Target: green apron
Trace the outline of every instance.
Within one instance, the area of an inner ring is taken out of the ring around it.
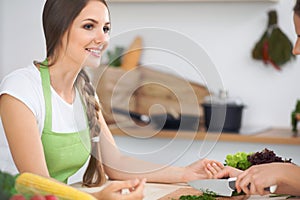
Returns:
[[[67,183],[68,178],[77,172],[86,162],[89,157],[91,148],[89,131],[89,127],[82,131],[69,133],[57,133],[52,131],[52,107],[51,98],[50,77],[49,70],[47,66],[47,61],[45,66],[41,65],[40,67],[40,71],[42,82],[43,91],[46,109],[45,110],[46,114],[44,124],[44,128],[42,134],[42,142],[44,150],[45,157],[48,169],[51,177],[56,179],[62,182]]]

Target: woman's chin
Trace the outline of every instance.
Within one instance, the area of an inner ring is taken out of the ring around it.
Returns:
[[[101,64],[100,59],[97,61],[89,61],[84,63],[84,67],[85,66],[92,68],[98,68],[100,65]]]

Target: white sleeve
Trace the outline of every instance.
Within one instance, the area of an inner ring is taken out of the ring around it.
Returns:
[[[42,90],[41,83],[38,70],[37,72],[33,67],[29,67],[13,72],[5,77],[2,81],[0,85],[0,96],[3,94],[8,94],[16,98],[25,104],[32,112],[36,118],[40,133],[42,132],[43,128],[44,114],[45,110]],[[8,172],[12,174],[19,173],[13,161],[5,135],[3,127],[1,121],[0,123],[0,170]]]
[[[19,100],[25,104],[32,112],[36,118],[39,128],[39,132],[41,133],[43,127],[44,117],[44,99],[40,79],[34,71],[26,69],[18,70],[10,74],[4,78],[0,86],[0,96],[3,94],[8,94]]]

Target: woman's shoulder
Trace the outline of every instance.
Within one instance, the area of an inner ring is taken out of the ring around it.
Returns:
[[[39,78],[39,72],[37,68],[34,64],[31,64],[31,65],[17,69],[11,72],[7,75],[4,78],[2,82],[7,80],[14,79],[26,79],[33,80]]]
[[[18,69],[5,76],[0,85],[0,95],[7,94],[8,94],[20,100],[30,107],[30,108],[37,107],[41,104],[40,102],[43,98],[42,86],[39,71],[33,64],[30,66]]]
[[[22,68],[16,70],[5,76],[0,85],[0,95],[7,94],[19,100],[25,104],[34,114],[38,118],[42,118],[44,109],[44,101],[43,92],[40,75],[39,71],[33,63],[32,65]]]
[[[31,88],[40,85],[41,80],[40,77],[38,69],[36,68],[34,64],[33,64],[26,67],[20,68],[10,73],[4,77],[1,83],[0,88],[1,91],[6,88],[11,88],[20,87],[26,90],[28,86],[29,87]]]

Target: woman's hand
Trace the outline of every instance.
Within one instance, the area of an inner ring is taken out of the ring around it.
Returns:
[[[243,171],[233,167],[227,166],[224,167],[224,168],[219,171],[217,171],[219,172],[215,174],[214,177],[215,178],[219,179],[220,178],[236,177],[238,177],[242,172],[243,174]]]
[[[270,164],[265,164],[257,165],[253,166],[246,170],[238,176],[236,183],[236,187],[238,192],[244,191],[247,194],[257,194],[264,195],[270,193],[264,189],[267,188],[273,185],[275,185],[279,184],[279,180],[283,177],[285,177],[285,172],[286,174],[284,167],[281,163],[272,163]]]
[[[223,164],[217,161],[205,159],[203,159],[195,162],[190,165],[185,167],[184,180],[187,182],[193,180],[201,179],[205,179],[214,178],[215,174],[216,174],[224,168]]]
[[[91,194],[99,200],[142,200],[144,196],[143,192],[145,183],[146,181],[145,179],[141,180],[135,179],[136,180],[120,181],[115,181],[106,186],[104,189],[99,192]],[[121,194],[123,189],[127,189],[131,192],[126,194]]]

